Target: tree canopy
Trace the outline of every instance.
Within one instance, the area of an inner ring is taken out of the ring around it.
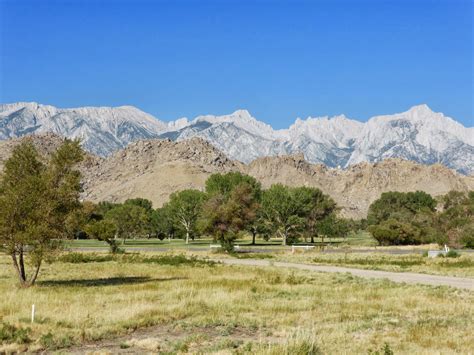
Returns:
[[[0,182],[0,243],[4,245],[8,254],[12,257],[12,261],[22,286],[29,286],[35,284],[42,262],[46,255],[57,248],[59,240],[67,237],[67,218],[80,206],[79,195],[81,190],[80,173],[74,168],[83,158],[83,153],[78,141],[65,140],[61,145],[48,159],[40,156],[30,140],[26,140],[14,148],[11,156],[6,162]],[[25,259],[27,255],[34,270],[28,278],[25,266]]]

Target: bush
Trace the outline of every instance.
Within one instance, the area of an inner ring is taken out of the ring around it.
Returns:
[[[211,266],[216,264],[216,262],[210,260],[206,260],[200,259],[194,256],[188,257],[185,255],[181,254],[179,255],[167,255],[147,257],[139,257],[137,262],[150,263],[154,263],[162,265],[169,265],[178,266],[182,265],[197,266]],[[128,261],[132,259],[125,257],[124,261]]]
[[[466,226],[463,231],[460,238],[462,245],[466,248],[474,248],[474,225],[472,224],[467,226]]]
[[[50,349],[54,349],[65,348],[70,347],[74,343],[71,337],[67,335],[65,335],[59,338],[55,338],[53,334],[49,331],[48,333],[41,336],[39,340],[39,342],[43,348]]]
[[[58,257],[56,261],[67,263],[80,263],[101,262],[106,262],[115,260],[113,255],[99,255],[92,253],[82,253],[74,252],[70,253],[64,254]]]
[[[394,219],[390,219],[379,224],[370,226],[369,230],[374,238],[378,241],[380,245],[410,245],[414,244],[416,245],[425,242],[422,237],[420,229],[409,223],[404,223]]]
[[[446,254],[446,257],[451,258],[456,258],[460,256],[460,255],[457,251],[453,250],[449,250]]]
[[[30,328],[23,328],[14,326],[7,323],[0,323],[0,343],[12,343],[25,344],[31,341],[29,337],[31,330]]]

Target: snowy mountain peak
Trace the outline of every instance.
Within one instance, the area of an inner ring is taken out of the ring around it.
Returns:
[[[432,114],[435,112],[426,104],[419,104],[421,105],[416,105],[410,108],[407,112],[409,112],[413,114],[414,115],[427,115]]]
[[[246,110],[241,109],[227,115],[203,115],[191,120],[184,118],[165,123],[133,106],[107,107],[84,107],[64,109],[32,102],[23,102],[10,104],[0,104],[0,140],[35,133],[52,132],[64,136],[81,138],[86,149],[94,153],[104,156],[124,147],[133,141],[154,138],[166,138],[177,141],[198,137],[206,140],[232,158],[245,162],[264,156],[285,155],[303,152],[306,159],[313,163],[321,163],[330,167],[347,166],[364,161],[374,162],[390,158],[400,158],[427,164],[439,163],[467,174],[474,174],[474,128],[467,128],[441,113],[434,112],[425,104],[414,106],[406,111],[392,115],[376,116],[364,123],[339,115],[332,117],[309,117],[305,119],[298,118],[288,129],[275,130],[269,125],[256,119]]]

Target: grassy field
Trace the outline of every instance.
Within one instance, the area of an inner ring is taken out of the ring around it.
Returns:
[[[164,248],[171,249],[209,249],[209,245],[214,243],[211,238],[199,238],[186,245],[183,239],[161,240],[154,238],[148,239],[128,239],[121,246],[131,249],[135,248],[160,249]],[[377,242],[367,232],[362,232],[345,239],[341,238],[323,239],[315,238],[315,245],[319,246],[323,244],[330,246],[342,247],[344,246],[365,248],[377,245]],[[94,240],[72,240],[66,242],[66,247],[71,248],[107,248],[108,246],[105,242]],[[261,247],[278,250],[283,248],[280,239],[274,238],[268,241],[258,238],[255,247]],[[245,238],[236,240],[235,244],[247,247],[252,246],[250,236]],[[300,244],[307,244],[304,240],[300,240]]]
[[[474,277],[474,253],[460,253],[460,256],[455,258],[429,258],[423,254],[417,253],[402,255],[394,255],[379,253],[360,253],[354,252],[346,253],[342,252],[334,253],[324,253],[308,251],[304,253],[290,254],[290,253],[267,255],[275,260],[324,265],[331,265],[365,269],[401,272],[413,272],[429,274],[440,275],[463,277]],[[245,257],[251,257],[250,254]]]
[[[300,271],[225,266],[187,257],[159,254],[111,256],[85,253],[64,256],[43,268],[38,286],[28,289],[18,289],[8,257],[0,256],[0,334],[1,352],[10,350],[67,349],[75,351],[106,349],[114,353],[122,350],[139,352],[154,351],[164,353],[211,352],[245,354],[372,353],[392,350],[396,353],[468,353],[474,343],[472,328],[474,316],[474,296],[472,292],[439,287],[401,285],[379,280],[364,280],[341,274],[311,273]],[[30,324],[31,304],[37,305],[36,323]]]

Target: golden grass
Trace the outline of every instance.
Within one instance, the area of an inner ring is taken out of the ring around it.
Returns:
[[[276,260],[326,265],[332,265],[366,269],[400,272],[413,272],[437,275],[441,275],[463,277],[474,277],[474,254],[470,254],[466,253],[456,258],[429,258],[420,254],[413,254],[397,255],[382,253],[361,253],[353,252],[323,253],[316,251],[307,251],[294,254],[288,252],[284,253],[275,254],[272,259]]]
[[[381,350],[386,343],[396,353],[467,353],[473,346],[474,293],[442,287],[400,285],[381,280],[362,280],[348,275],[316,273],[279,269],[230,266],[171,266],[148,263],[95,262],[75,264],[57,262],[43,267],[38,286],[28,289],[17,289],[12,266],[6,256],[0,256],[0,321],[23,328],[31,328],[29,345],[13,345],[4,342],[3,349],[37,349],[46,347],[55,348],[99,341],[93,346],[99,350],[108,338],[116,350],[121,346],[141,351],[157,350],[165,352],[227,352],[281,354],[286,353],[317,353],[319,348],[323,353],[364,353]],[[30,312],[33,302],[37,309],[37,320],[33,325],[29,323]],[[151,327],[143,333],[139,330],[132,334],[126,334],[143,327]]]

